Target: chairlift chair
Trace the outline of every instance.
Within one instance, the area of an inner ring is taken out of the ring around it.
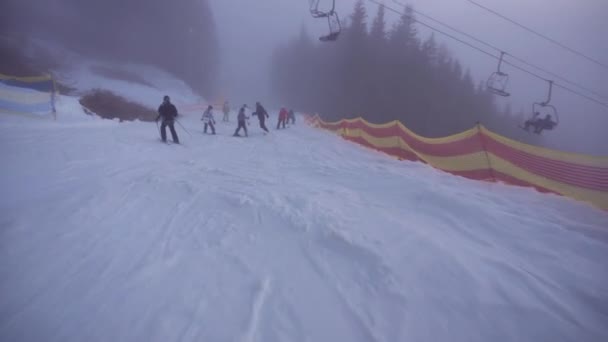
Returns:
[[[328,17],[329,34],[320,37],[319,40],[323,42],[333,41],[337,40],[338,37],[341,32],[341,24],[337,12],[333,11],[332,12]]]
[[[328,22],[329,30],[328,34],[320,37],[319,40],[323,42],[335,41],[338,37],[341,32],[341,25],[339,17],[335,9],[335,0],[332,0],[332,6],[330,10],[324,11],[319,9],[320,0],[309,0],[310,7],[309,9],[311,14],[313,18],[327,18]]]
[[[503,60],[505,52],[501,52],[501,54],[496,72],[492,73],[488,79],[486,83],[486,87],[488,91],[496,95],[505,97],[509,97],[511,95],[506,91],[509,79],[509,75],[501,71],[501,67]]]
[[[531,116],[527,121],[543,120],[543,118],[548,117],[555,120],[555,124],[551,127],[545,129],[551,130],[558,126],[560,121],[558,112],[556,108],[552,105],[550,103],[552,95],[552,91],[553,81],[548,80],[549,86],[548,94],[546,100],[542,102],[537,102],[533,103],[533,106]]]
[[[310,8],[310,12],[313,18],[320,18],[327,17],[329,12],[324,12],[320,10],[319,11],[319,6],[320,0],[309,0]]]
[[[533,104],[533,116],[539,116],[537,117],[549,115],[553,118],[555,119],[556,125],[556,126],[559,125],[559,116],[556,108],[552,105],[543,102],[539,103],[537,102]],[[537,113],[539,114],[534,114]]]

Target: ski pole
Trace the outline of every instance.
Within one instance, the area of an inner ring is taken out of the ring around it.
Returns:
[[[192,137],[191,133],[179,122],[181,121],[175,120],[183,130],[187,133]]]

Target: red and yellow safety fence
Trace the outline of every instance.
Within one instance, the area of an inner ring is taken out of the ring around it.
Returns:
[[[306,118],[310,125],[337,133],[346,139],[383,152],[401,159],[424,162],[438,169],[454,174],[477,180],[498,181],[521,186],[531,186],[543,192],[551,192],[591,203],[608,211],[608,157],[600,157],[557,151],[521,143],[495,133],[480,125],[458,134],[440,138],[428,138],[417,135],[398,121],[394,121],[384,124],[372,124],[361,118],[345,119],[335,122],[326,122],[316,115]]]

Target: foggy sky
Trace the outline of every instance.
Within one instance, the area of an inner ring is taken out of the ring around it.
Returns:
[[[326,21],[311,18],[308,12],[308,0],[209,0],[218,26],[222,64],[221,94],[235,103],[263,100],[273,105],[279,105],[270,90],[269,68],[270,58],[275,47],[297,34],[303,24],[315,39],[326,30]],[[494,16],[463,0],[409,0],[415,9],[458,28],[508,52],[603,94],[608,98],[608,70],[591,63]],[[608,22],[604,19],[608,11],[608,0],[586,0],[582,1],[562,0],[476,0],[476,1],[567,45],[608,64]],[[560,129],[547,133],[552,147],[608,155],[608,109],[588,102],[559,89],[555,89],[552,103],[559,109]],[[510,74],[510,90],[513,95],[509,99],[515,112],[522,108],[526,112],[531,112],[531,102],[545,100],[547,85],[542,81],[505,66],[504,71]],[[476,82],[485,79],[496,67],[497,62],[437,33],[437,40],[445,43],[465,68],[469,67]],[[355,0],[337,0],[337,8],[342,18],[351,14]],[[366,2],[370,23],[377,10],[376,4]],[[397,19],[397,15],[387,10],[386,18],[389,22]],[[431,31],[418,26],[422,38],[426,38]],[[386,0],[386,5],[398,9],[402,9],[391,0]],[[502,106],[504,101],[497,101]]]

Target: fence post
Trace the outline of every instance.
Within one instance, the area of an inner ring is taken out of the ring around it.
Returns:
[[[52,75],[48,75],[52,78],[51,79],[53,87],[51,95],[51,98],[52,112],[55,122],[57,119],[56,102],[56,98],[58,94],[58,92],[56,82]]]
[[[486,159],[489,171],[490,171],[490,175],[492,182],[496,182],[496,179],[489,155],[487,149],[486,142],[483,136],[481,125],[479,121],[477,121],[476,128],[477,126],[477,131],[479,135],[481,146],[484,152]]]

